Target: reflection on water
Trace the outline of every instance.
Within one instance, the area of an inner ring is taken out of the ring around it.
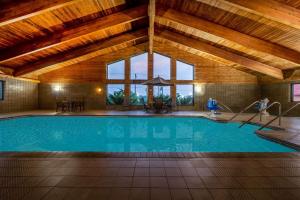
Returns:
[[[200,151],[204,152],[245,151],[293,151],[283,146],[262,139],[258,137],[253,133],[256,127],[252,126],[246,126],[242,129],[237,128],[238,124],[228,124],[216,123],[205,119],[195,118],[150,117],[29,117],[10,120],[6,120],[0,121],[0,151],[92,151],[115,152],[193,152]]]

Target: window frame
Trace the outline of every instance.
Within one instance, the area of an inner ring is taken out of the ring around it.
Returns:
[[[179,59],[176,59],[175,61],[176,65],[175,69],[176,77],[176,82],[177,80],[180,81],[194,81],[195,79],[195,65],[193,64],[191,64],[187,62],[183,61]],[[176,61],[181,62],[188,65],[193,66],[192,74],[193,72],[192,76],[192,80],[188,80],[184,79],[186,80],[181,79],[177,79],[177,77],[178,73],[176,72],[178,72],[177,67],[178,67],[177,63],[178,62]]]
[[[290,95],[291,101],[292,102],[300,102],[300,99],[299,101],[295,101],[294,98],[294,85],[300,85],[300,82],[294,82],[296,83],[291,83],[290,87],[291,91],[291,97]]]
[[[0,101],[4,101],[5,89],[5,81],[4,80],[0,80],[0,84],[2,88],[2,93],[0,95]]]
[[[153,78],[155,78],[154,69],[155,68],[154,61],[154,54],[158,54],[162,56],[166,57],[170,59],[170,64],[169,68],[170,72],[169,70],[170,74],[170,78],[168,79],[166,79],[163,77],[160,78],[164,78],[166,80],[171,80],[172,78],[172,57],[165,54],[159,53],[157,52],[153,52],[152,57],[153,55],[152,70],[152,74]]]
[[[107,63],[106,66],[106,80],[125,80],[126,78],[126,59],[120,59],[118,60],[117,60],[113,62]],[[108,75],[109,69],[108,71],[109,65],[115,64],[113,63],[121,62],[119,61],[124,61],[124,72],[123,77],[124,75],[123,79],[109,79]]]
[[[175,100],[176,106],[194,106],[195,104],[195,84],[188,84],[182,83],[184,84],[176,84],[175,87],[175,94],[176,92]],[[192,85],[193,94],[192,97],[193,95],[192,102],[193,103],[184,105],[177,104],[177,86],[181,86],[179,85]]]
[[[149,52],[146,52],[146,51],[142,53],[135,54],[129,57],[129,66],[130,64],[129,69],[129,79],[132,81],[144,80],[143,81],[149,80]],[[134,57],[141,55],[144,55],[142,54],[147,54],[147,75],[146,79],[131,79],[131,68],[132,70],[131,63],[132,65],[131,59]],[[126,72],[126,69],[125,70]]]
[[[111,106],[120,106],[124,105],[125,100],[126,96],[125,94],[126,84],[124,83],[107,83],[106,86],[106,98],[105,96],[106,100],[106,105]],[[108,89],[110,85],[123,85],[123,89],[124,93],[123,96],[124,94],[123,103],[121,104],[109,104],[107,100],[109,96],[109,89]]]
[[[131,95],[132,89],[131,87],[135,85],[145,86],[146,88],[146,99],[144,103],[147,104],[147,103],[149,99],[149,89],[148,85],[144,85],[140,84],[131,83],[129,86],[130,93],[129,98],[129,105],[136,106],[143,106],[143,104],[133,104],[131,101]]]

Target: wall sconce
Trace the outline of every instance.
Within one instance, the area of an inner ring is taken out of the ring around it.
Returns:
[[[103,92],[102,91],[102,88],[98,87],[97,89],[96,87],[96,92],[99,93]]]
[[[195,91],[199,96],[203,96],[205,93],[205,85],[203,84],[196,84],[195,87]]]
[[[59,92],[62,91],[62,86],[58,84],[54,85],[52,88],[55,92]]]

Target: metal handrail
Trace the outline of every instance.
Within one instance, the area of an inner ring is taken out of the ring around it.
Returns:
[[[244,125],[248,123],[258,115],[260,114],[260,122],[261,120],[261,116],[263,112],[271,108],[272,106],[277,105],[278,105],[278,116],[280,116],[281,115],[282,107],[280,102],[274,102],[268,106],[266,106],[268,107],[264,109],[259,112],[254,114],[251,118],[244,122],[238,127],[240,128],[244,126]],[[279,117],[279,126],[281,126],[281,117]]]
[[[298,103],[296,104],[284,112],[280,115],[271,120],[259,128],[258,130],[261,130],[269,125],[277,119],[280,118],[288,113],[295,108],[300,105],[300,103]]]
[[[232,113],[233,113],[232,109],[230,107],[219,101],[217,102],[222,105],[220,107],[224,109],[222,110],[226,110],[223,108],[225,108]]]
[[[235,118],[241,114],[245,112],[249,109],[256,104],[260,102],[261,101],[256,101],[254,102],[248,106],[238,113],[233,116],[233,117],[228,120],[231,121]]]

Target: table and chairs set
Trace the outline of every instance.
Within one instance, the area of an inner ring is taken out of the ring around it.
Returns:
[[[56,101],[56,112],[60,111],[63,112],[80,112],[85,110],[85,102],[82,98],[82,100],[69,100],[63,99],[65,100],[60,100]]]

